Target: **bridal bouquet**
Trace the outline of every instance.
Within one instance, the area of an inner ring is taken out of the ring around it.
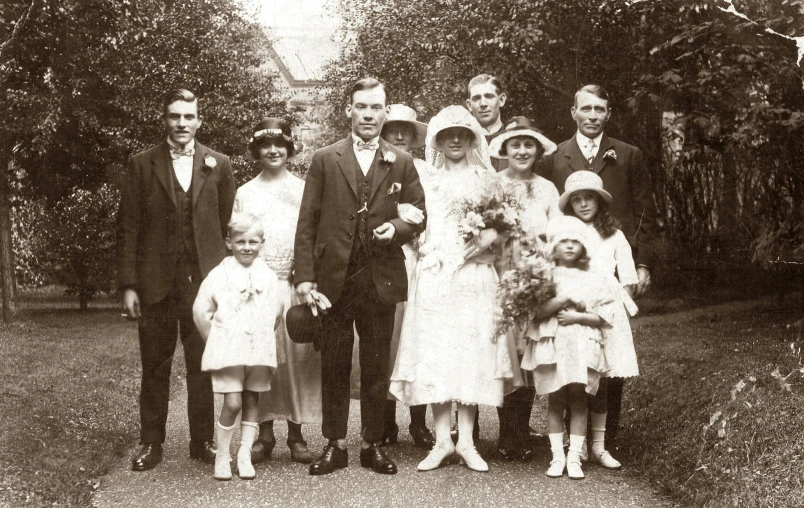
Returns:
[[[457,212],[461,217],[458,228],[463,239],[468,242],[480,234],[483,229],[494,229],[500,234],[504,234],[510,237],[520,237],[522,233],[519,211],[520,206],[513,193],[502,184],[499,179],[489,179],[483,190],[479,195],[461,200],[457,206]]]
[[[526,327],[532,319],[537,309],[556,295],[556,289],[552,277],[552,263],[547,261],[539,249],[522,252],[520,258],[515,264],[513,269],[507,271],[502,275],[497,290],[497,313],[495,337],[505,334],[508,330]]]

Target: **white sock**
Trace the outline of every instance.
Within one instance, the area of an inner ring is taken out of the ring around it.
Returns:
[[[562,458],[564,457],[563,438],[563,432],[561,433],[552,433],[548,434],[549,439],[551,446],[551,450],[554,459]]]
[[[597,455],[602,454],[605,450],[605,439],[606,421],[607,413],[600,413],[590,412],[591,419],[592,453]]]
[[[259,427],[257,423],[241,421],[241,430],[240,447],[238,454],[244,453],[243,450],[247,451],[249,457],[250,457],[251,449],[259,431]]]
[[[570,441],[569,452],[578,454],[579,456],[582,452],[585,436],[581,435],[572,435],[571,433],[569,437]]]
[[[235,423],[228,427],[224,426],[219,422],[217,424],[217,446],[216,457],[230,457],[230,447],[235,427]]]

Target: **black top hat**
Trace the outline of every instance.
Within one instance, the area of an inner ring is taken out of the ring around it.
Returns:
[[[323,318],[321,314],[314,316],[309,305],[305,303],[290,307],[286,315],[286,323],[289,335],[292,341],[296,343],[303,344],[313,343],[316,350],[320,349],[321,340],[323,339]]]

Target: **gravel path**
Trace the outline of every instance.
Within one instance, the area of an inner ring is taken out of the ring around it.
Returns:
[[[378,475],[359,466],[359,404],[353,400],[350,416],[349,467],[324,477],[310,477],[306,466],[292,462],[285,444],[286,426],[278,422],[276,426],[277,444],[272,461],[256,466],[257,478],[251,482],[236,478],[228,482],[217,482],[212,477],[212,467],[189,459],[187,452],[189,437],[186,416],[186,391],[182,387],[171,399],[164,459],[154,470],[142,473],[130,472],[130,455],[122,458],[109,474],[101,479],[101,486],[94,499],[94,506],[101,508],[124,507],[194,507],[229,506],[246,507],[279,506],[341,506],[426,507],[457,506],[604,507],[669,507],[674,505],[655,493],[626,470],[615,473],[590,464],[585,467],[587,478],[582,481],[546,478],[544,474],[549,462],[547,448],[537,448],[535,461],[527,464],[512,463],[491,459],[489,473],[477,473],[455,463],[431,472],[416,472],[416,464],[427,454],[413,446],[406,431],[409,416],[405,406],[399,404],[397,421],[402,429],[399,443],[388,449],[400,468],[396,476]],[[496,411],[490,407],[481,407],[481,454],[488,458],[494,448],[498,427]],[[318,426],[305,426],[304,431],[313,452],[320,450],[325,443]],[[536,419],[542,411],[534,411],[534,423],[539,429],[544,424]]]

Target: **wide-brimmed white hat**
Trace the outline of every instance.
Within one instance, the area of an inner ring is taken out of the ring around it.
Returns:
[[[611,203],[612,199],[611,194],[604,189],[602,180],[595,172],[584,170],[572,172],[565,182],[565,190],[559,199],[559,207],[561,211],[564,211],[570,199],[572,193],[581,190],[591,190],[597,192],[606,203]]]
[[[457,127],[469,130],[473,135],[472,148],[478,147],[485,135],[480,125],[477,121],[465,107],[456,105],[452,105],[443,109],[435,116],[430,121],[428,128],[428,133],[430,148],[440,151],[437,145],[437,137],[440,132],[449,128]]]
[[[423,147],[425,143],[427,131],[427,124],[417,121],[417,114],[415,110],[403,104],[390,104],[389,111],[383,126],[383,131],[389,125],[395,122],[403,122],[412,125],[415,129],[417,135],[416,138],[410,147],[411,149]]]
[[[524,136],[533,138],[540,143],[544,151],[542,155],[548,155],[554,153],[557,149],[557,145],[550,140],[538,129],[533,126],[529,119],[520,116],[513,118],[511,122],[502,130],[493,136],[489,142],[489,152],[492,157],[503,159],[508,159],[507,154],[502,153],[506,142],[513,137],[517,137]]]
[[[587,225],[579,219],[573,216],[557,216],[549,221],[546,228],[546,235],[547,241],[546,252],[551,253],[555,250],[556,245],[563,240],[573,240],[577,241],[583,246],[586,251],[587,256],[591,255],[594,245],[593,241],[589,235],[589,229]]]

